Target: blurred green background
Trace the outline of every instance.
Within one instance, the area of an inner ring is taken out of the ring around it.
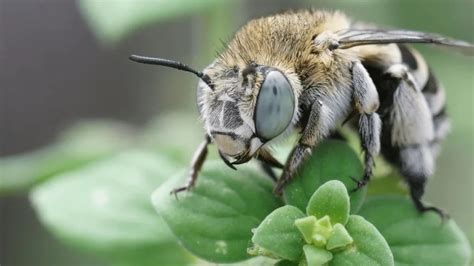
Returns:
[[[0,0],[0,7],[0,156],[8,156],[45,147],[54,140],[63,129],[79,120],[94,118],[114,119],[139,127],[145,127],[159,132],[160,139],[152,139],[158,135],[148,134],[145,142],[160,148],[185,138],[185,145],[192,151],[201,137],[195,101],[195,86],[197,81],[193,76],[176,71],[133,64],[126,59],[132,53],[165,57],[185,62],[197,68],[205,67],[222,47],[221,41],[229,40],[235,31],[249,19],[291,9],[312,8],[338,9],[357,19],[389,26],[439,33],[474,42],[474,1],[411,0],[319,1],[247,0],[243,1],[221,0],[186,1],[144,0],[65,1],[55,0]],[[474,121],[473,117],[474,81],[474,60],[446,50],[417,45],[446,89],[449,113],[453,128],[444,145],[436,173],[427,188],[426,200],[448,211],[473,242],[474,238]],[[104,265],[102,260],[63,245],[40,225],[25,192],[0,197],[0,265]],[[63,150],[95,148],[106,154],[115,150],[110,147],[98,147],[97,143],[79,143],[72,146],[61,146]],[[128,137],[115,133],[113,129],[127,127],[120,123],[102,131],[104,139],[114,138],[121,140]],[[54,164],[55,158],[48,158],[48,147],[33,155],[42,159],[42,164]],[[179,121],[181,116],[168,116],[176,112],[187,114],[192,119]],[[74,134],[63,133],[63,140],[74,139]],[[191,128],[197,128],[188,139],[190,132],[181,132]],[[187,162],[189,155],[177,155]],[[23,169],[24,176],[31,169]]]

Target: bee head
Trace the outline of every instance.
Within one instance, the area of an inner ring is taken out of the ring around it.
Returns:
[[[228,66],[217,61],[210,65],[202,72],[197,71],[179,62],[163,59],[131,55],[130,59],[137,62],[170,67],[193,73],[200,78],[197,90],[198,106],[206,131],[216,145],[222,158],[228,165],[245,163],[260,151],[268,157],[268,153],[261,149],[263,145],[276,138],[292,127],[292,122],[296,122],[298,107],[298,92],[301,88],[298,78],[293,74],[273,67],[258,65],[252,62],[242,66]]]
[[[239,67],[235,66],[229,67],[216,61],[202,72],[210,78],[211,86],[204,81],[200,81],[198,85],[198,105],[206,130],[216,144],[223,159],[232,164],[238,164],[246,162],[254,156],[264,144],[276,138],[290,128],[296,116],[297,110],[297,98],[293,90],[294,85],[282,71],[273,67],[263,66],[252,63]]]

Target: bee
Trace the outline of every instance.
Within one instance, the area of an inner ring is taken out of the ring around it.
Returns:
[[[474,48],[473,44],[429,33],[404,30],[383,29],[372,25],[351,20],[341,12],[311,11],[306,10],[279,14],[252,20],[240,29],[213,62],[201,72],[177,61],[133,55],[129,59],[141,63],[165,66],[193,73],[200,78],[197,88],[197,101],[205,132],[205,138],[196,151],[191,164],[188,182],[182,187],[175,189],[174,193],[190,189],[195,185],[199,172],[206,158],[208,145],[214,142],[223,161],[231,168],[255,158],[263,163],[268,173],[272,167],[282,168],[282,173],[276,182],[274,193],[281,194],[284,187],[294,176],[299,167],[323,139],[327,138],[349,119],[354,120],[361,142],[361,148],[364,154],[364,175],[354,179],[359,189],[370,181],[374,165],[374,157],[381,153],[386,160],[399,169],[409,187],[410,194],[415,206],[420,212],[433,211],[445,216],[441,209],[425,205],[421,200],[427,180],[433,173],[441,142],[449,131],[450,124],[445,109],[445,95],[443,87],[437,80],[422,56],[406,43],[425,43],[446,46],[472,53]],[[269,147],[292,132],[297,132],[300,138],[283,166],[274,158]]]

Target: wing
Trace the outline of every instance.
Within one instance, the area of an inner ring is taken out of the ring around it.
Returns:
[[[474,45],[465,41],[452,39],[441,35],[431,33],[403,30],[392,30],[370,29],[363,29],[359,30],[349,30],[338,34],[339,38],[339,49],[347,49],[355,46],[379,44],[400,43],[425,43],[446,46],[458,49],[469,54],[474,54]]]

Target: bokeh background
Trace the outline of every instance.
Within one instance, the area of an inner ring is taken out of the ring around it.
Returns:
[[[341,9],[354,18],[384,25],[438,33],[474,42],[474,0],[428,0],[366,1],[346,0],[342,1],[224,0],[181,1],[149,0],[96,0],[73,1],[51,0],[0,0],[0,156],[9,157],[45,147],[56,140],[61,131],[77,121],[94,118],[114,119],[138,128],[158,126],[162,131],[179,128],[181,122],[169,115],[177,112],[187,114],[198,129],[195,101],[195,77],[176,71],[133,64],[126,59],[132,53],[165,57],[182,61],[201,69],[212,60],[215,54],[240,26],[250,19],[289,9],[310,8]],[[474,238],[474,121],[473,117],[474,85],[474,60],[446,50],[417,45],[446,88],[448,99],[448,111],[452,119],[453,129],[445,143],[436,174],[427,187],[426,200],[448,211],[473,242]],[[0,196],[0,265],[104,265],[101,259],[68,247],[57,240],[40,224],[25,191]],[[179,141],[179,133],[168,132],[167,136],[174,139],[157,140],[165,142]],[[201,135],[198,130],[197,138],[187,141],[191,151]]]

